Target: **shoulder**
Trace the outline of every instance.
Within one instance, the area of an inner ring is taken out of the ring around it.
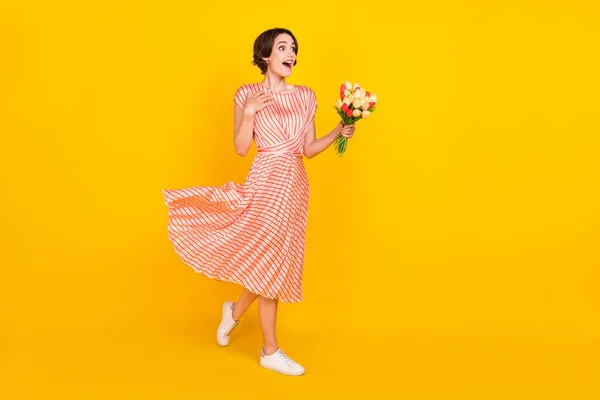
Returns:
[[[304,93],[314,94],[315,93],[313,89],[308,86],[304,85],[295,85],[298,90]]]
[[[251,84],[242,84],[236,89],[236,93],[247,93],[249,90],[251,86]]]
[[[253,91],[252,84],[242,84],[242,85],[238,87],[233,96],[235,101],[240,107],[244,108],[246,99],[253,94]]]
[[[256,93],[259,89],[257,84],[253,83],[246,83],[241,85],[236,89],[235,94],[236,97],[248,97]]]
[[[246,83],[241,85],[237,88],[236,92],[250,93],[254,93],[260,89],[259,84],[255,83]]]
[[[316,100],[316,94],[314,90],[308,86],[304,85],[296,85],[297,88],[302,95],[306,98],[310,100]]]

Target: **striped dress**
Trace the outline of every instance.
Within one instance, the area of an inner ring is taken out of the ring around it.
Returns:
[[[287,302],[302,301],[302,283],[308,203],[310,191],[302,155],[305,134],[311,125],[317,108],[316,96],[313,90],[305,86],[296,85],[293,90],[281,93],[273,92],[273,103],[255,114],[253,138],[258,150],[244,183],[227,182],[220,186],[199,186],[176,189],[163,189],[163,196],[168,209],[168,237],[176,252],[186,264],[209,278],[236,283],[262,296]],[[234,101],[243,109],[247,97],[261,90],[271,91],[256,83],[242,85],[234,95]]]

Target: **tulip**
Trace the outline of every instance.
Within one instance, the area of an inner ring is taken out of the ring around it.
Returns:
[[[351,121],[356,121],[362,118],[367,118],[375,109],[377,102],[377,95],[367,91],[357,83],[352,84],[349,80],[340,85],[340,100],[335,100],[335,108],[342,118],[342,123],[348,123]],[[342,156],[346,152],[347,148],[348,139],[339,134],[335,142],[335,150],[338,156]]]

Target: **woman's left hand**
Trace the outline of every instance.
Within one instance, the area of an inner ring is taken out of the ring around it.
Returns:
[[[355,129],[355,124],[348,124],[350,125],[343,126],[340,133],[341,133],[342,136],[346,138],[350,138],[353,137]]]

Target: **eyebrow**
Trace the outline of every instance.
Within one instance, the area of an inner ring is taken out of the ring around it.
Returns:
[[[277,43],[277,45],[281,43],[287,43],[287,41],[281,41]],[[295,44],[295,42],[292,42],[292,44]]]

